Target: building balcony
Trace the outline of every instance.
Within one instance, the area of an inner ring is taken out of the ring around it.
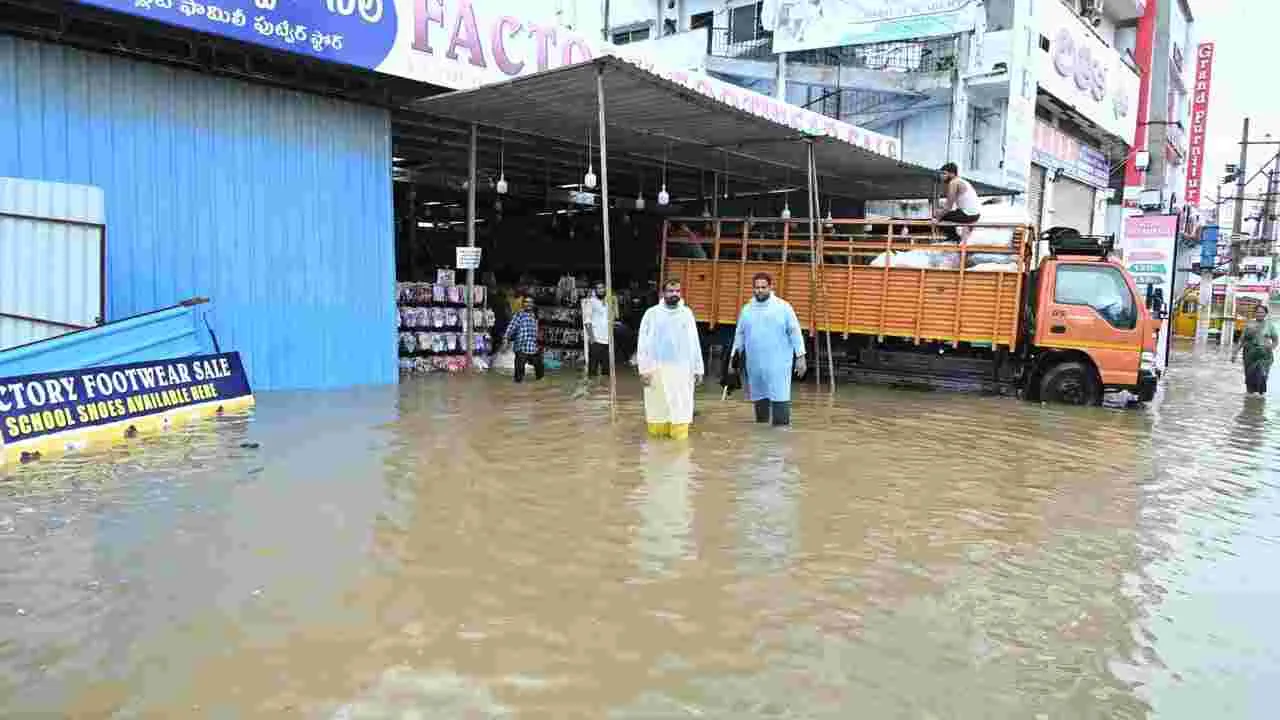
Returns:
[[[844,67],[882,72],[934,74],[953,71],[957,62],[957,47],[953,38],[934,38],[918,41],[903,41],[820,49],[788,53],[787,63],[827,67]],[[729,28],[701,28],[689,32],[696,33],[707,32],[707,52],[708,56],[728,59],[775,60],[776,56],[772,49],[772,35],[762,30],[746,38]]]

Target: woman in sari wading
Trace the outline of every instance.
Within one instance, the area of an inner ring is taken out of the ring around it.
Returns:
[[[1244,360],[1244,368],[1247,393],[1265,395],[1267,391],[1267,382],[1270,369],[1273,362],[1275,349],[1280,342],[1280,335],[1269,320],[1269,308],[1261,303],[1255,311],[1254,320],[1247,324],[1233,353],[1233,363],[1243,350]]]

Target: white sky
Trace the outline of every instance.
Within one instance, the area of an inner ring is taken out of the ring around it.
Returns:
[[[1280,94],[1273,83],[1274,58],[1280,49],[1280,0],[1193,0],[1192,4],[1197,42],[1215,42],[1215,50],[1207,133],[1206,161],[1203,180],[1203,205],[1209,205],[1215,197],[1216,185],[1223,178],[1225,164],[1238,162],[1241,122],[1247,115],[1251,120],[1251,138],[1261,140],[1266,133],[1273,133],[1273,140],[1280,140]],[[1279,150],[1280,146],[1255,146],[1250,148],[1249,177]],[[1249,196],[1266,191],[1261,179],[1249,188]],[[1223,197],[1234,197],[1234,189],[1223,187]],[[1224,208],[1223,220],[1230,218],[1230,208]],[[1194,58],[1194,48],[1187,55]],[[1253,229],[1250,222],[1245,230]]]

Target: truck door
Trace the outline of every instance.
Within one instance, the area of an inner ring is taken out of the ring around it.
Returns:
[[[1082,350],[1092,356],[1105,386],[1133,386],[1137,380],[1143,346],[1141,312],[1135,293],[1121,269],[1114,264],[1096,261],[1060,261],[1052,264],[1041,298],[1035,341],[1039,347]]]

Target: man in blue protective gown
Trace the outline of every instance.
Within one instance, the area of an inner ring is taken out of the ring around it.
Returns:
[[[806,372],[805,347],[799,322],[794,310],[788,302],[774,295],[771,275],[759,272],[753,279],[753,299],[745,305],[738,319],[732,351],[738,368],[743,368],[744,358],[748,398],[755,403],[756,422],[764,423],[771,420],[774,425],[789,425],[791,416],[791,381],[793,372],[797,378]]]

